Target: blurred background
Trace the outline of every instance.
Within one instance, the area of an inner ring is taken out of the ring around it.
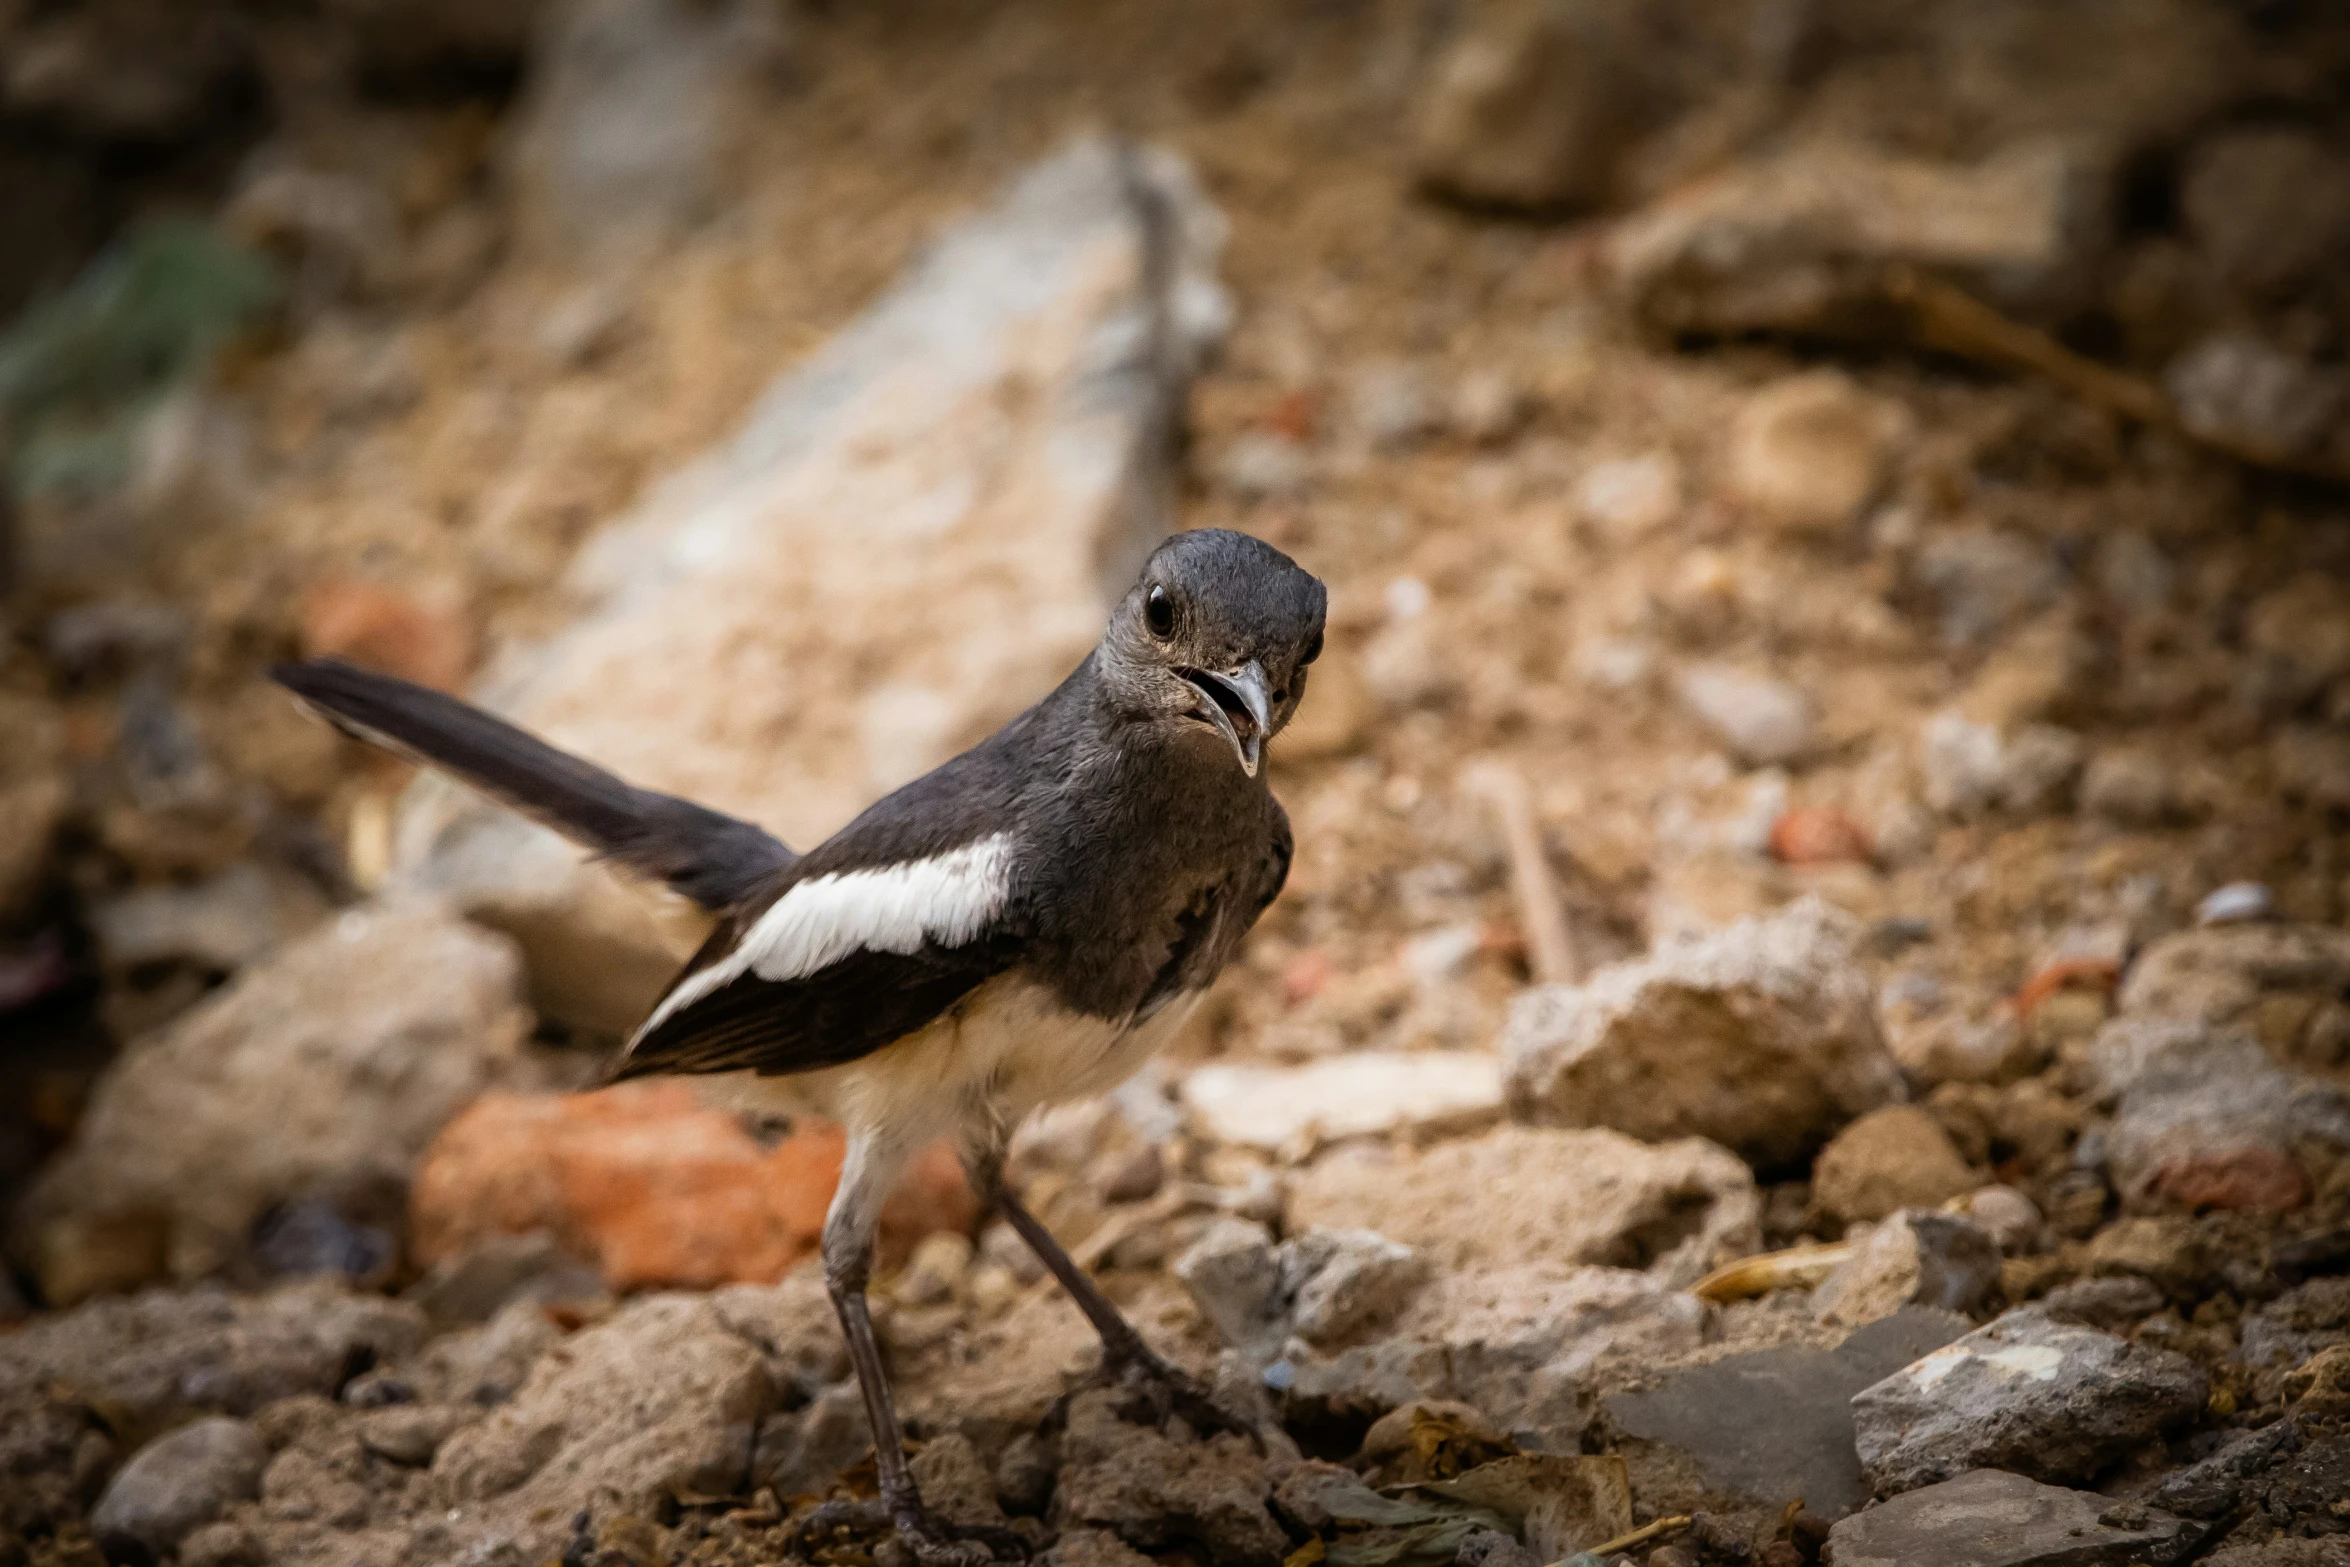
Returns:
[[[2294,1349],[2242,1327],[2350,1242],[2350,17],[2320,0],[1014,0],[988,5],[729,0],[0,0],[0,1320],[4,1563],[89,1560],[89,1509],[148,1438],[207,1412],[258,1420],[270,1468],[191,1524],[105,1523],[105,1553],[217,1561],[453,1560],[480,1540],[428,1522],[447,1495],[533,1497],[480,1538],[551,1558],[590,1480],[463,1477],[496,1444],[453,1414],[390,1458],[348,1434],[396,1364],[409,1408],[500,1407],[554,1336],[627,1324],[638,1291],[773,1284],[809,1253],[839,1156],[827,1127],[739,1120],[672,1084],[577,1098],[701,934],[691,912],[300,714],[263,675],[275,659],[330,653],[469,695],[631,778],[758,819],[801,848],[1018,712],[1075,664],[1149,545],[1178,526],[1246,529],[1331,584],[1330,650],[1272,768],[1299,840],[1292,882],[1172,1055],[1112,1102],[1070,1109],[1021,1144],[1036,1206],[1194,1359],[1281,1341],[1201,1257],[1313,1258],[1315,1225],[1375,1231],[1422,1261],[1372,1273],[1423,1345],[1468,1330],[1444,1280],[1560,1269],[1523,1299],[1550,1330],[1606,1294],[1626,1388],[1709,1346],[1791,1342],[1927,1302],[1984,1320],[2071,1286],[2131,1280],[2101,1318],[2205,1379],[2168,1433],[2274,1418],[2350,1330],[2350,1299],[2300,1311]],[[917,1413],[996,1463],[1074,1340],[938,1153],[892,1209],[896,1357]],[[864,1438],[838,1369],[772,1327],[753,1458],[598,1479],[671,1529],[833,1484]],[[1909,1282],[1808,1293],[1866,1236],[1950,1204],[1992,1250],[1955,1286]],[[1402,1384],[1591,1454],[1648,1451],[1595,1383],[1556,1408],[1460,1372]],[[1704,1473],[1723,1526],[1685,1561],[1819,1549],[1773,1488]],[[1283,1408],[1309,1449],[1343,1459],[1402,1394],[1328,1373]],[[1845,1250],[1686,1296],[1716,1265],[1811,1244]],[[1683,1495],[1634,1464],[1627,1522]],[[2109,1476],[2143,1431],[2043,1480]],[[1356,1343],[1377,1313],[1288,1332]],[[1554,1334],[1513,1366],[1583,1365]]]

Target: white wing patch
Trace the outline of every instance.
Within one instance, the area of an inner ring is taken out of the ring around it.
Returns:
[[[824,875],[796,885],[764,913],[726,958],[680,983],[638,1030],[630,1048],[677,1012],[747,974],[776,983],[807,977],[860,950],[912,954],[928,942],[951,948],[971,940],[1002,907],[1010,883],[1011,837],[997,833],[937,856],[880,868]]]

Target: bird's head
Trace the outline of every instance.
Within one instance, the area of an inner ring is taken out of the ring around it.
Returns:
[[[1145,718],[1200,727],[1227,742],[1245,774],[1254,777],[1260,769],[1264,745],[1295,713],[1306,683],[1307,669],[1322,649],[1327,597],[1325,586],[1284,554],[1253,537],[1226,530],[1200,530],[1172,535],[1154,551],[1136,583],[1113,612],[1098,655],[1100,672],[1122,707]]]

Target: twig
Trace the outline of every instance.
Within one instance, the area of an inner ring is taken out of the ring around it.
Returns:
[[[2006,316],[1958,288],[1925,275],[1907,264],[1892,264],[1882,274],[1886,297],[1910,311],[1920,340],[1929,346],[1970,360],[2037,375],[2085,401],[2138,422],[2165,429],[2249,465],[2339,483],[2350,483],[2350,473],[2330,465],[2289,459],[2185,424],[2167,395],[2154,384],[2078,354],[2047,333]]]
[[[1580,978],[1580,965],[1565,919],[1527,783],[1517,770],[1497,760],[1488,760],[1472,768],[1466,781],[1493,806],[1511,868],[1511,882],[1527,941],[1530,968],[1537,983],[1570,985]]]
[[[1658,1519],[1644,1526],[1591,1548],[1589,1554],[1602,1558],[1688,1527],[1693,1523],[1692,1515],[1675,1515]]]

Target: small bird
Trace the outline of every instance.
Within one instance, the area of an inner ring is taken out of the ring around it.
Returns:
[[[926,1508],[912,1479],[865,1299],[880,1205],[911,1153],[941,1135],[956,1139],[975,1191],[1024,1239],[1101,1335],[1105,1370],[1143,1382],[1196,1418],[1229,1424],[1193,1380],[1158,1356],[1004,1183],[1004,1153],[1015,1127],[1037,1107],[1114,1087],[1172,1036],[1285,882],[1292,833],[1264,778],[1265,746],[1295,715],[1324,635],[1325,585],[1272,546],[1237,532],[1203,529],[1167,538],[1115,608],[1098,645],[1054,691],[979,745],[890,794],[803,856],[751,823],[626,782],[447,695],[327,659],[280,666],[274,677],[346,731],[443,768],[631,871],[662,882],[718,915],[715,928],[633,1036],[613,1075],[740,1074],[748,1082],[786,1076],[847,1129],[843,1174],[822,1232],[822,1262],[875,1438],[880,1505],[835,1504],[818,1522],[892,1525],[924,1567],[970,1567],[1019,1550],[1016,1536],[955,1528]]]

